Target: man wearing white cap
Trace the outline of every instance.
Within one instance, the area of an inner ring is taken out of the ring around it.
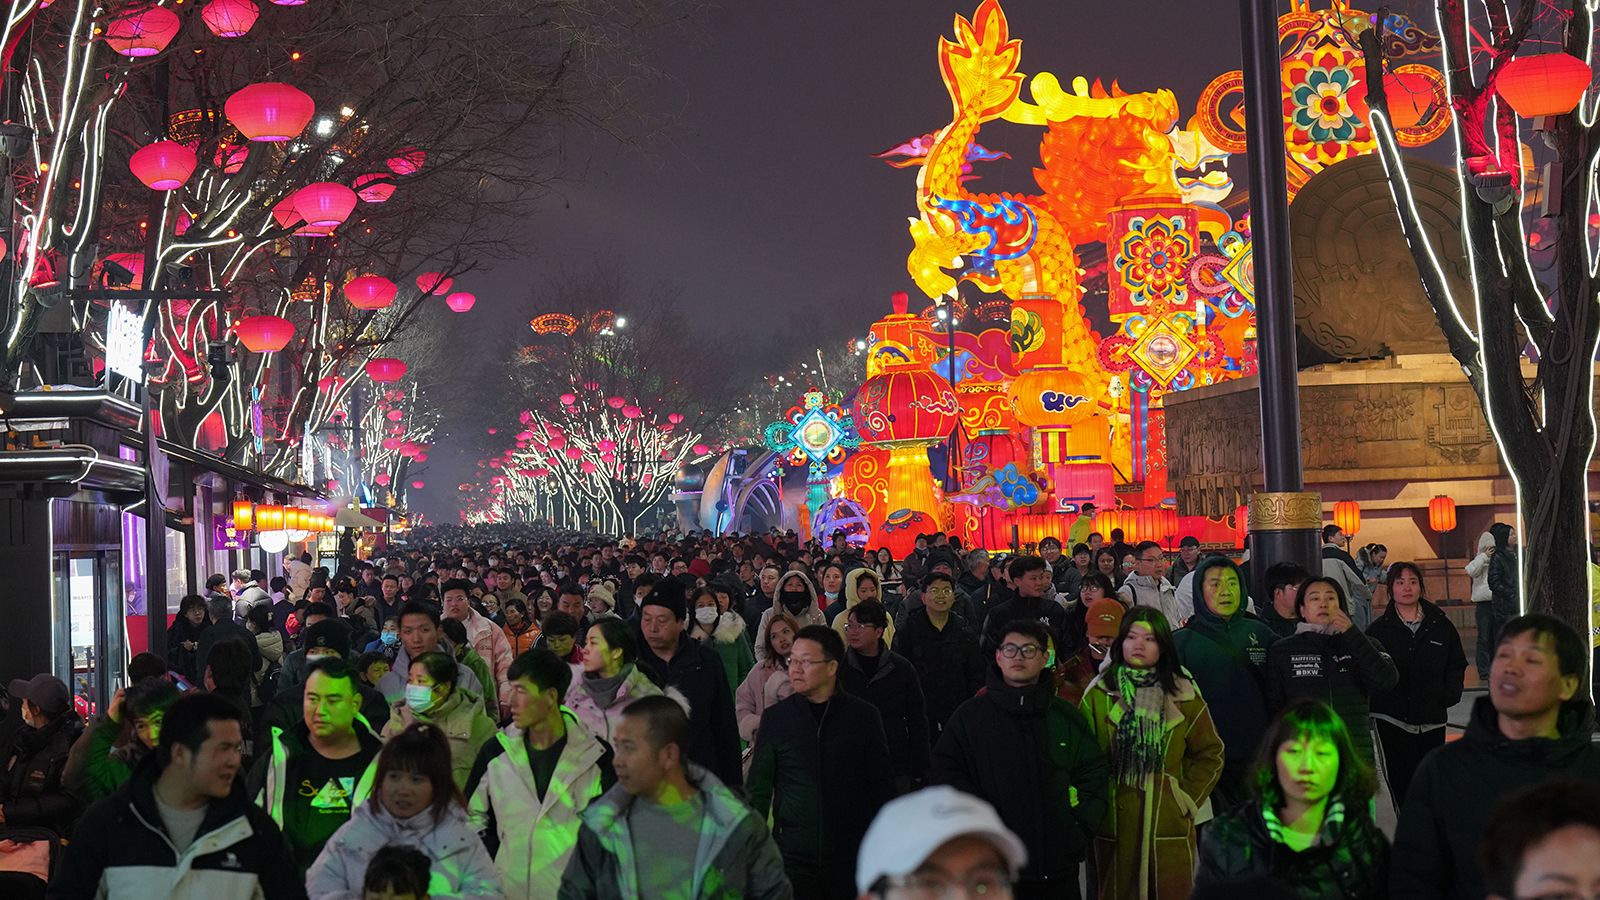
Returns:
[[[1013,880],[1027,862],[1027,852],[1021,840],[1004,825],[994,808],[987,802],[947,786],[934,786],[903,796],[885,805],[873,821],[859,849],[856,880],[860,900],[899,900],[910,897],[1010,898]]]

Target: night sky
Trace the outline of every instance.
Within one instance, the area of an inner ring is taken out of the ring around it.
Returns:
[[[936,69],[936,39],[950,32],[955,13],[971,16],[979,0],[880,0],[797,4],[738,1],[713,4],[689,29],[650,48],[649,59],[665,76],[639,100],[667,124],[643,148],[576,129],[565,137],[564,181],[528,228],[529,257],[467,278],[481,301],[471,314],[452,320],[456,363],[468,371],[496,368],[504,356],[481,352],[506,333],[527,333],[528,286],[564,267],[614,263],[642,288],[663,281],[682,287],[684,313],[718,323],[705,353],[738,354],[738,340],[792,326],[808,348],[856,337],[887,310],[889,293],[913,288],[906,274],[907,218],[915,213],[912,170],[896,170],[869,155],[945,125],[951,110]],[[1237,4],[1161,0],[1006,0],[1013,37],[1022,38],[1022,72],[1053,71],[1065,86],[1076,75],[1118,82],[1129,91],[1174,89],[1185,121],[1208,81],[1240,64]],[[455,521],[456,483],[468,480],[492,441],[469,401],[436,399],[450,404],[416,506],[441,521]],[[1039,130],[999,123],[984,127],[980,143],[1013,154],[1011,160],[980,165],[977,189],[1031,191]],[[1246,186],[1239,158],[1232,164],[1240,191]]]

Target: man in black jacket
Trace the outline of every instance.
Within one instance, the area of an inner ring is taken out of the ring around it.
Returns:
[[[1004,629],[994,658],[999,671],[990,675],[987,691],[958,708],[934,749],[929,782],[949,785],[990,802],[1027,847],[1029,859],[1014,893],[1021,900],[1078,898],[1078,871],[1109,805],[1109,766],[1086,720],[1072,704],[1055,696],[1053,677],[1046,667],[1048,634],[1038,621],[1017,620]]]
[[[902,794],[921,784],[929,764],[929,727],[924,697],[917,674],[909,660],[888,648],[883,639],[888,623],[887,613],[879,602],[864,600],[848,611],[845,640],[847,648],[839,679],[845,690],[871,703],[880,713],[895,777],[896,794]]]
[[[1052,643],[1051,649],[1061,652],[1065,647],[1067,613],[1061,605],[1044,597],[1051,584],[1049,571],[1042,557],[1024,555],[1015,558],[1009,563],[1008,572],[1017,596],[995,607],[983,625],[982,651],[987,655],[995,652],[1011,623],[1018,620],[1039,622],[1044,626]]]
[[[77,804],[63,784],[66,765],[72,747],[83,729],[83,722],[72,709],[70,693],[65,684],[50,674],[41,674],[27,680],[17,679],[8,684],[12,702],[21,704],[22,726],[12,736],[9,744],[0,755],[0,823],[9,826],[36,826],[46,828],[64,836],[78,810]]]
[[[713,649],[691,638],[683,627],[687,615],[685,591],[680,580],[669,578],[660,582],[643,601],[639,613],[643,644],[636,665],[660,686],[677,688],[689,702],[693,739],[689,749],[689,759],[710,771],[735,790],[742,784],[741,753],[732,693],[721,659]]]
[[[894,646],[896,653],[907,659],[916,671],[923,693],[930,730],[930,740],[936,740],[955,709],[983,688],[985,666],[976,627],[952,613],[956,593],[948,576],[933,574],[925,579],[924,606],[907,616],[904,626],[897,631]]]
[[[858,848],[874,816],[893,795],[893,773],[880,716],[871,704],[837,688],[845,646],[836,632],[825,626],[813,625],[802,628],[792,644],[788,672],[794,694],[768,708],[762,715],[748,783],[749,806],[764,820],[771,809],[774,835],[797,899],[846,900],[855,896],[854,881]]]
[[[1415,775],[1399,818],[1391,861],[1390,896],[1407,898],[1464,900],[1486,896],[1476,854],[1495,803],[1521,788],[1560,774],[1600,781],[1600,752],[1592,744],[1593,706],[1579,693],[1588,653],[1587,642],[1559,619],[1532,613],[1509,621],[1501,631],[1491,669],[1488,696],[1476,700],[1465,736],[1430,753]]]
[[[208,613],[212,619],[212,625],[203,632],[198,642],[196,653],[196,675],[204,681],[211,650],[219,640],[234,640],[246,646],[251,656],[252,671],[259,671],[261,664],[260,648],[253,633],[233,619],[232,602],[222,598],[215,598],[207,601]]]

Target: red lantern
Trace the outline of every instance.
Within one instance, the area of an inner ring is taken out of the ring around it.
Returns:
[[[336,376],[328,376],[319,380],[317,384],[318,389],[326,393],[335,393],[342,389],[345,382],[343,378]]]
[[[390,421],[399,422],[403,419],[404,415],[403,411],[399,409],[392,409],[385,415]]]
[[[404,176],[412,175],[419,171],[426,161],[427,155],[423,150],[412,147],[404,150],[394,157],[387,160],[386,165],[395,175]]]
[[[420,490],[425,487],[425,483],[421,480],[415,480],[411,482],[411,488]]]
[[[316,182],[305,185],[291,196],[294,210],[310,227],[331,229],[343,223],[353,211],[357,202],[357,196],[349,187],[333,182]]]
[[[1385,73],[1383,80],[1391,123],[1397,129],[1411,128],[1419,123],[1429,108],[1435,101],[1434,84],[1427,76],[1415,71]]]
[[[369,360],[364,367],[367,374],[374,382],[383,383],[391,383],[403,378],[407,371],[407,365],[399,359],[383,357],[379,357]]]
[[[455,292],[448,295],[445,301],[447,306],[456,313],[464,313],[470,310],[475,303],[475,295],[468,292]]]
[[[1359,502],[1344,500],[1335,503],[1333,509],[1333,523],[1339,527],[1346,537],[1353,537],[1359,530],[1361,518]]]
[[[417,276],[416,283],[419,290],[426,296],[437,294],[444,294],[449,292],[454,280],[440,273],[434,272],[427,272]]]
[[[958,401],[948,381],[921,368],[900,368],[882,372],[868,379],[857,394],[854,406],[854,419],[864,444],[889,446],[913,443],[933,443],[944,440],[957,425]]]
[[[301,133],[315,113],[315,104],[310,96],[291,85],[280,82],[260,82],[242,88],[227,99],[224,109],[227,119],[243,134],[252,141],[274,142],[290,140]]]
[[[632,420],[641,418],[643,414],[640,407],[632,405],[628,405],[623,407],[621,411],[625,418]]]
[[[307,0],[270,0],[274,5],[287,6],[294,6],[303,5]]]
[[[385,308],[393,302],[397,294],[397,286],[391,280],[375,275],[364,275],[347,282],[344,287],[344,293],[351,304],[357,308],[369,310]]]
[[[236,325],[236,332],[241,342],[250,351],[258,353],[280,351],[287,345],[294,335],[294,327],[292,323],[280,317],[271,315],[258,315],[241,318]]]
[[[591,461],[585,460],[580,465],[581,471],[585,474],[592,474],[597,470],[597,466]]]
[[[238,530],[251,530],[253,522],[254,505],[248,498],[239,498],[233,502],[233,527]]]
[[[1429,528],[1437,533],[1451,532],[1457,527],[1456,504],[1452,497],[1444,495],[1438,495],[1431,499],[1428,506],[1429,514]]]
[[[356,178],[353,183],[358,197],[363,201],[370,203],[383,203],[392,196],[395,190],[395,186],[387,176],[378,174],[364,174]]]
[[[129,169],[141,182],[151,189],[165,191],[179,188],[189,179],[197,165],[196,153],[186,145],[163,139],[144,146],[132,154],[129,161]]]
[[[706,444],[702,443],[697,443],[690,449],[696,456],[702,456],[708,454],[711,448]]]
[[[1566,53],[1556,52],[1519,57],[1504,63],[1495,77],[1494,87],[1518,115],[1527,118],[1567,114],[1573,111],[1591,84],[1593,75],[1587,62]]]
[[[390,475],[381,473],[376,475],[373,480],[376,485],[381,486],[387,486],[390,482]]]
[[[241,171],[248,157],[248,147],[244,145],[232,144],[223,144],[218,146],[214,159],[214,164],[226,175],[236,174]]]
[[[105,41],[116,53],[132,58],[139,58],[153,56],[162,52],[181,29],[181,20],[172,10],[161,6],[148,6],[141,10],[130,12],[108,23],[105,34]]]
[[[626,405],[626,401],[622,397],[614,396],[607,399],[606,403],[610,408],[619,410]]]
[[[253,0],[211,0],[202,11],[202,19],[210,31],[218,37],[228,39],[240,37],[248,33],[259,18],[259,11]]]
[[[397,437],[384,438],[380,442],[380,448],[387,450],[399,450],[403,445],[403,441]]]
[[[1234,529],[1239,543],[1242,547],[1249,532],[1249,506],[1245,504],[1237,507],[1234,514]]]
[[[563,405],[570,406],[576,403],[576,395],[571,393],[567,393],[560,396],[560,400]]]
[[[670,413],[667,418],[669,423],[676,425],[682,422],[684,418],[682,414],[678,413]]]
[[[564,454],[568,459],[577,460],[581,458],[583,454],[581,448],[569,446],[564,450]]]

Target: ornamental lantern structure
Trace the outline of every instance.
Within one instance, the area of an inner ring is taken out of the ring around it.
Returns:
[[[389,485],[391,479],[388,474],[380,473],[373,477],[374,483],[379,486],[385,486]]]
[[[446,305],[455,313],[464,313],[473,308],[476,299],[475,295],[469,292],[453,292],[448,295],[445,300]]]
[[[258,531],[264,532],[283,530],[285,514],[283,505],[273,504],[264,504],[256,507],[255,512],[255,523]]]
[[[191,148],[175,141],[161,140],[145,145],[133,153],[129,160],[129,169],[141,182],[151,189],[165,191],[176,189],[184,185],[193,173],[197,165],[197,156]]]
[[[1457,523],[1456,504],[1453,498],[1445,495],[1437,495],[1428,503],[1429,523],[1430,529],[1437,533],[1447,533],[1455,530]]]
[[[374,382],[383,383],[393,383],[404,377],[407,371],[407,365],[399,359],[384,357],[377,357],[368,361],[364,367],[367,374]]]
[[[1345,536],[1347,544],[1359,530],[1361,519],[1361,510],[1358,502],[1349,500],[1335,502],[1333,509],[1333,522]]]
[[[333,182],[313,182],[297,190],[292,196],[292,204],[295,211],[309,226],[319,229],[331,229],[343,224],[353,211],[358,200],[354,191],[345,185]]]
[[[131,58],[142,58],[156,55],[162,52],[181,29],[181,21],[178,15],[167,7],[151,5],[123,15],[107,23],[104,40],[118,54]]]
[[[303,131],[315,112],[315,103],[308,94],[289,84],[280,82],[258,82],[239,89],[225,101],[224,109],[227,119],[251,141],[276,142],[291,140]]]
[[[236,530],[243,531],[252,530],[254,518],[254,504],[248,498],[240,497],[235,499],[232,505],[232,517],[233,525]]]
[[[259,17],[259,9],[252,0],[212,0],[202,10],[201,17],[208,29],[219,38],[230,39],[243,36],[251,30]]]
[[[267,353],[281,351],[294,336],[294,327],[292,323],[281,317],[270,315],[258,315],[241,318],[236,325],[236,332],[242,344],[253,353]]]
[[[385,308],[393,302],[397,294],[397,285],[388,279],[377,275],[363,275],[344,284],[344,292],[351,305],[359,309],[370,310]]]
[[[1495,89],[1520,117],[1529,118],[1562,115],[1572,112],[1590,86],[1593,76],[1589,64],[1563,51],[1518,57],[1503,64],[1494,81]]]

